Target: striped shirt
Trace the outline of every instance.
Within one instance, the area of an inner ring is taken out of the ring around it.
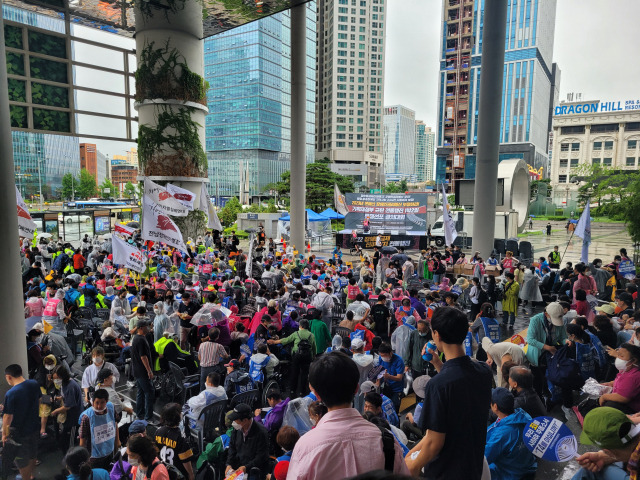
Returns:
[[[220,362],[221,359],[226,353],[223,346],[217,343],[209,341],[206,341],[201,344],[198,351],[198,355],[201,367],[208,367],[216,365]]]

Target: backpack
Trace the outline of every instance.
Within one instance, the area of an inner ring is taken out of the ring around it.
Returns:
[[[385,461],[384,469],[389,472],[393,472],[394,468],[395,452],[395,442],[393,434],[388,430],[382,427],[378,426],[381,432],[383,447],[383,453]]]
[[[146,477],[150,479],[152,475],[153,470],[160,464],[164,465],[167,470],[170,480],[185,480],[184,475],[173,465],[160,461],[156,461],[147,469]]]
[[[482,287],[479,287],[478,302],[479,305],[482,305],[483,303],[487,303],[489,300],[487,293]]]
[[[580,366],[577,361],[569,357],[569,348],[565,346],[558,349],[554,355],[548,361],[547,374],[547,378],[549,382],[560,387],[569,388],[576,390],[580,389],[585,383],[580,371]]]
[[[300,339],[298,346],[297,354],[304,360],[311,361],[313,356],[311,342],[310,344],[309,337],[305,339],[301,337],[299,331],[297,334]]]

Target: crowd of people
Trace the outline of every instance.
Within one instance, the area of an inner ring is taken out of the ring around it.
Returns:
[[[24,479],[34,478],[40,446],[54,436],[68,478],[77,479],[190,479],[222,478],[273,479],[409,478],[452,479],[535,479],[539,460],[525,447],[523,433],[534,417],[555,416],[563,420],[576,418],[585,426],[580,441],[603,449],[577,457],[582,468],[574,478],[636,478],[640,447],[640,317],[636,280],[626,278],[617,268],[627,255],[624,249],[608,265],[598,258],[587,264],[562,263],[557,247],[545,257],[521,262],[510,252],[468,258],[459,247],[423,250],[413,259],[401,249],[392,255],[377,247],[348,262],[337,247],[329,260],[295,253],[293,246],[277,245],[260,230],[249,255],[234,238],[222,238],[215,232],[188,241],[188,252],[149,243],[139,244],[149,261],[142,275],[114,265],[109,245],[23,244],[27,372],[16,364],[5,367],[5,377],[10,386],[3,405],[3,469],[15,465]],[[134,405],[123,402],[120,393],[127,388],[136,390]],[[218,411],[212,424],[206,415]],[[514,331],[518,319],[524,330]]]

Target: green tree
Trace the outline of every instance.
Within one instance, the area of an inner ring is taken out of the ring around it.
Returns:
[[[552,193],[552,188],[550,184],[551,180],[549,179],[542,179],[538,180],[532,180],[530,183],[530,199],[535,200],[539,190],[539,185],[543,183],[547,184],[547,193],[546,197],[551,199]]]
[[[97,192],[97,187],[96,178],[85,169],[82,169],[80,173],[80,177],[76,190],[77,195],[85,199],[90,198],[96,196]]]
[[[354,192],[354,185],[352,180],[348,177],[332,172],[326,158],[307,165],[306,177],[306,207],[316,210],[322,210],[333,204],[334,184],[337,184],[342,194]],[[288,196],[290,193],[290,172],[286,171],[281,176],[280,182],[270,184],[265,187],[265,191],[273,190],[277,192],[279,196]]]
[[[100,197],[103,198],[116,197],[116,188],[113,184],[110,179],[106,178],[103,182],[98,188]]]
[[[408,184],[406,179],[403,179],[398,182],[391,182],[386,184],[382,189],[383,193],[405,193],[408,189]]]
[[[218,216],[223,226],[227,227],[231,225],[236,221],[238,215],[244,211],[237,197],[232,197],[234,198],[229,199],[223,208],[219,212]]]
[[[640,179],[636,173],[634,181],[627,186],[627,190],[629,191],[629,195],[625,200],[622,206],[622,219],[625,221],[627,229],[631,238],[634,243],[640,242],[640,215],[637,214],[640,212]]]
[[[62,195],[63,199],[73,200],[74,194],[78,197],[79,182],[78,178],[71,173],[66,173],[62,179]]]
[[[123,193],[126,198],[132,198],[135,196],[136,192],[136,188],[131,182],[127,182],[125,185]]]

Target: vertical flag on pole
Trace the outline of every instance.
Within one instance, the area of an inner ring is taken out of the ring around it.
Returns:
[[[589,245],[591,241],[591,230],[590,211],[590,207],[589,200],[587,200],[586,205],[576,227],[574,234],[579,237],[583,239],[582,249],[581,256],[581,262],[588,264],[589,260],[588,257]]]
[[[338,213],[342,215],[346,215],[349,213],[346,205],[345,196],[341,193],[339,188],[335,182],[334,184],[334,200],[335,208]]]
[[[210,228],[214,230],[221,231],[223,230],[222,226],[216,211],[213,206],[211,201],[208,196],[208,192],[205,184],[203,182],[200,194],[199,209],[207,214],[208,218],[207,228]]]
[[[21,195],[17,187],[16,188],[16,195],[17,209],[19,233],[19,236],[27,238],[33,238],[37,227],[30,214],[28,208]]]
[[[451,246],[457,237],[457,233],[455,227],[455,222],[451,214],[449,205],[445,190],[445,186],[443,182],[442,187],[442,194],[443,214],[443,218],[445,239],[445,243],[447,246]]]

